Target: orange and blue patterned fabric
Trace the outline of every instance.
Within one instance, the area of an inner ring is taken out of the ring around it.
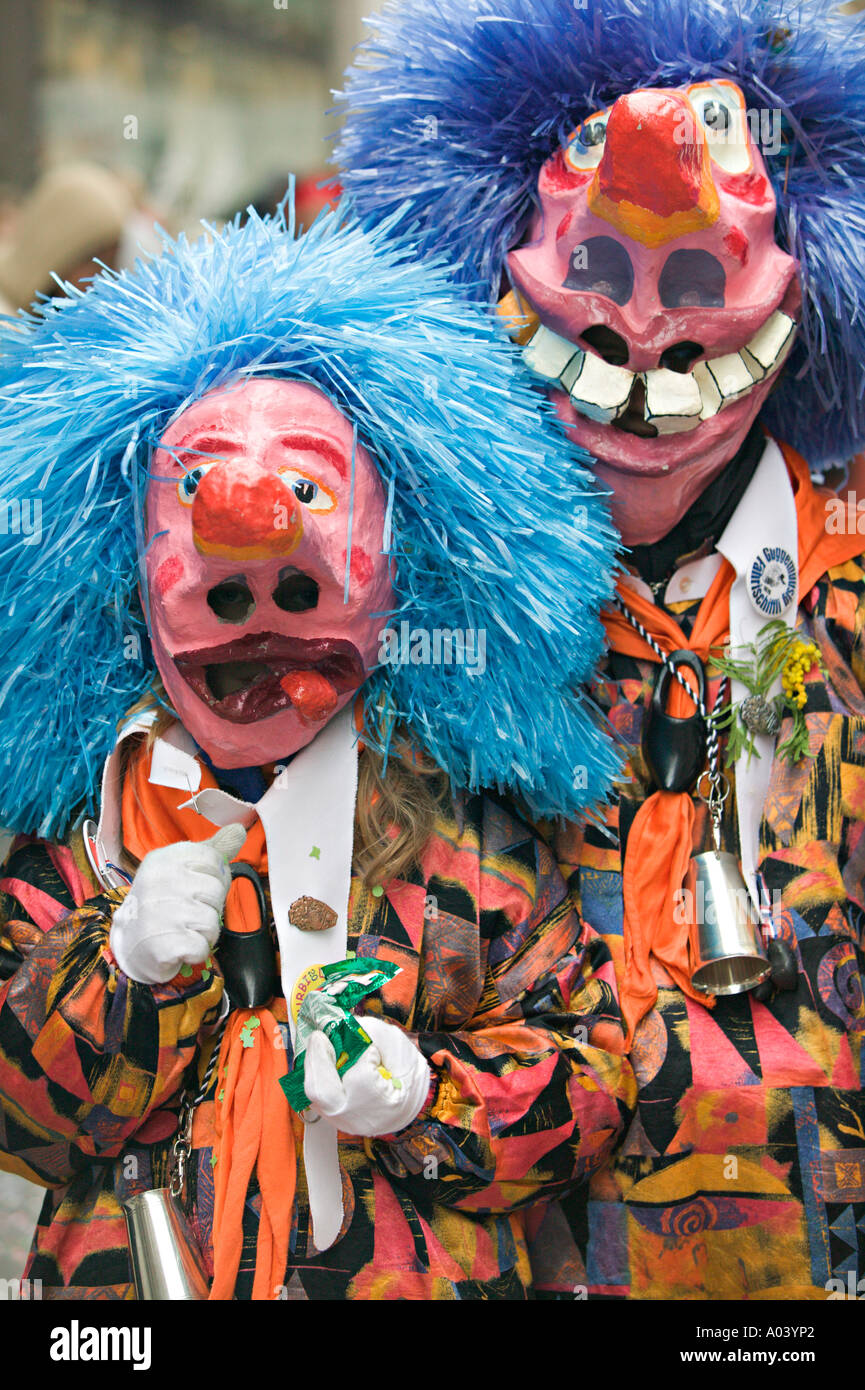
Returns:
[[[396,962],[402,969],[366,1006],[408,1030],[430,1062],[434,1079],[429,1105],[411,1127],[388,1139],[340,1141],[346,1214],[341,1235],[329,1251],[318,1254],[311,1244],[302,1163],[285,1285],[273,1297],[292,1299],[525,1299],[531,1295],[525,1215],[538,1200],[559,1197],[602,1167],[626,1123],[635,1099],[634,1075],[622,1055],[623,1038],[610,951],[596,933],[581,929],[552,854],[501,801],[477,796],[457,799],[439,821],[414,878],[389,882],[379,895],[353,880],[349,912],[349,948],[360,956]],[[27,1271],[49,1299],[132,1298],[131,1272],[121,1202],[136,1191],[164,1183],[182,1086],[194,1084],[206,1065],[222,990],[220,975],[202,966],[156,989],[129,981],[116,967],[108,945],[111,902],[92,893],[70,851],[27,840],[16,846],[0,880],[3,952],[8,969],[21,960],[0,994],[0,1165],[48,1186]],[[213,1090],[195,1113],[190,1199],[192,1222],[207,1262],[211,1261]],[[253,1181],[245,1208],[243,1256],[235,1297],[248,1299],[252,1289],[259,1198]],[[283,999],[276,1002],[282,1046],[290,1047]]]
[[[589,1298],[662,1300],[823,1298],[853,1288],[865,1274],[865,1102],[861,1087],[865,897],[865,569],[859,560],[829,571],[800,604],[799,627],[817,641],[828,676],[806,682],[809,754],[795,767],[775,758],[760,831],[760,869],[777,933],[792,946],[798,967],[797,988],[760,1002],[751,994],[720,998],[711,1010],[686,998],[657,966],[658,1002],[637,1029],[631,1059],[640,1085],[637,1110],[612,1163],[593,1177],[588,1188],[531,1217],[538,1296],[569,1297],[581,1287]],[[642,720],[657,668],[613,653],[594,691],[628,750],[632,780],[610,809],[604,827],[565,831],[558,840],[558,857],[585,920],[604,939],[622,973],[622,845],[650,781],[639,750]],[[733,794],[724,809],[723,849],[739,852]],[[693,851],[711,849],[711,832],[699,801]],[[686,633],[699,604],[672,607]],[[785,721],[778,743],[791,732]]]

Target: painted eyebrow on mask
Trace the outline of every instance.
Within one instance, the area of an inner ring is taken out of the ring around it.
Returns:
[[[212,434],[198,435],[194,433],[176,444],[166,448],[162,446],[169,455],[177,462],[185,461],[187,457],[192,461],[191,467],[195,467],[197,462],[206,462],[209,457],[235,453],[242,448],[241,442],[231,437]]]
[[[171,446],[159,446],[174,462],[190,471],[211,458],[235,454],[242,451],[244,445],[234,437],[211,434],[197,435],[193,434]],[[349,458],[346,453],[335,441],[309,432],[295,431],[279,436],[279,442],[284,448],[297,451],[316,453],[331,463],[343,480],[347,479],[349,471]]]
[[[344,480],[348,477],[349,460],[344,450],[333,441],[321,436],[306,432],[291,432],[280,437],[280,442],[285,448],[302,451],[315,452],[331,463]]]

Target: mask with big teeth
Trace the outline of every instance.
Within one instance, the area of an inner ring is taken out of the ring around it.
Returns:
[[[588,119],[544,166],[539,179],[539,207],[526,244],[511,252],[507,260],[515,291],[500,304],[503,314],[524,313],[518,333],[529,369],[548,385],[567,432],[596,457],[598,479],[611,489],[613,513],[626,544],[649,544],[666,534],[737,451],[780,372],[793,341],[801,299],[795,261],[774,242],[775,197],[760,153],[751,139],[742,91],[731,82],[714,80],[679,90],[641,88]]]
[[[253,377],[205,396],[172,422],[153,458],[146,502],[146,574],[154,655],[169,697],[185,728],[218,766],[229,768],[264,764],[297,751],[352,697],[376,662],[381,616],[393,603],[387,559],[381,552],[386,499],[375,465],[362,445],[354,443],[352,425],[318,389],[304,383]],[[346,555],[350,545],[350,574],[346,599]]]

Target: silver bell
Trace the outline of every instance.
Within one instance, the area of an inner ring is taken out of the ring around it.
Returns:
[[[708,995],[733,995],[752,989],[769,976],[770,967],[760,922],[735,856],[727,852],[714,849],[691,857],[686,881],[687,901],[691,906],[689,941],[692,972],[691,981],[695,989]]]
[[[209,1299],[209,1287],[204,1272],[201,1254],[179,1201],[168,1187],[141,1192],[123,1203],[137,1298],[144,1301],[201,1301]]]

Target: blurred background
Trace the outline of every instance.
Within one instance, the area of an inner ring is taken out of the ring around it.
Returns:
[[[337,125],[327,113],[352,49],[362,35],[362,16],[377,8],[379,0],[134,0],[0,0],[0,312],[15,311],[43,292],[58,293],[50,278],[52,270],[77,283],[94,273],[93,256],[117,268],[133,261],[139,246],[154,249],[153,220],[172,232],[196,228],[200,219],[222,220],[251,203],[269,211],[283,195],[290,171],[298,177],[298,215],[307,226],[326,197],[317,187],[329,174],[327,137]],[[20,1277],[44,1192],[16,1177],[0,1173],[0,1280]]]
[[[200,218],[223,219],[252,202],[261,210],[272,207],[284,191],[289,171],[298,176],[300,215],[307,224],[324,200],[317,187],[328,174],[331,95],[362,32],[362,14],[377,7],[377,0],[136,0],[134,7],[125,0],[0,0],[0,296],[8,313],[51,287],[51,269],[77,282],[96,254],[111,265],[128,264],[138,245],[153,246],[154,219],[173,232],[197,226]]]

